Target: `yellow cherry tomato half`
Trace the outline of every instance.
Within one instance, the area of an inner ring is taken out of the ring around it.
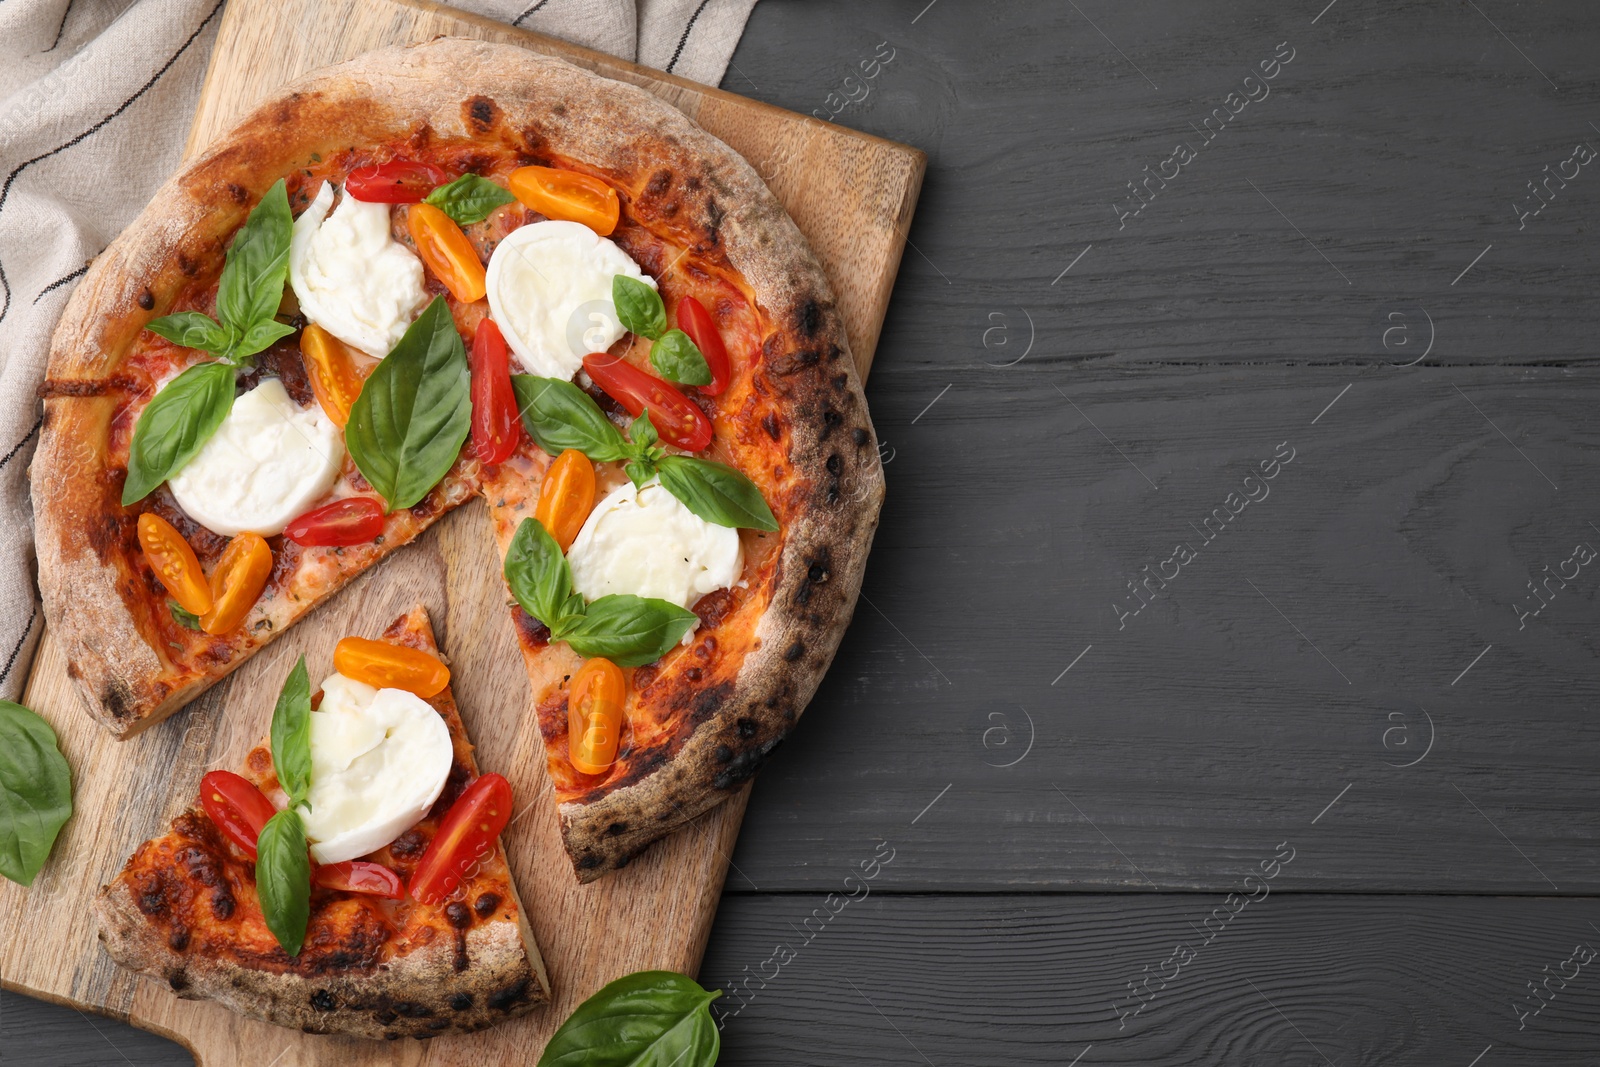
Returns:
[[[596,657],[587,661],[570,682],[568,697],[569,721],[569,756],[574,767],[583,774],[603,774],[615,761],[619,744],[627,686],[622,670],[610,660]]]
[[[424,203],[409,206],[407,210],[407,225],[423,263],[434,273],[456,299],[463,303],[474,303],[486,295],[486,272],[476,250],[459,225],[438,207]]]
[[[273,557],[267,542],[259,534],[244,532],[235,536],[226,547],[210,578],[210,586],[213,602],[211,611],[201,616],[201,627],[207,634],[218,635],[230,632],[242,623],[264,588],[273,568]]]
[[[391,688],[405,690],[425,699],[435,696],[449,684],[450,669],[437,657],[426,652],[381,641],[351,636],[339,640],[334,655],[334,666],[338,673],[378,688]]]
[[[596,495],[596,478],[593,464],[583,453],[575,449],[567,449],[560,454],[547,470],[540,488],[535,517],[557,543],[563,553],[568,550],[593,508]]]
[[[178,531],[158,515],[149,512],[139,515],[137,530],[142,549],[157,578],[176,602],[186,611],[202,617],[213,608],[213,596],[195,552]]]
[[[617,191],[599,179],[572,171],[538,166],[526,166],[513,171],[508,180],[510,191],[524,205],[554,220],[574,221],[589,227],[601,236],[608,236],[614,231],[621,213]]]
[[[300,346],[305,368],[316,399],[331,421],[342,428],[347,424],[351,408],[361,391],[364,382],[356,355],[342,342],[316,324],[308,324],[301,333]]]

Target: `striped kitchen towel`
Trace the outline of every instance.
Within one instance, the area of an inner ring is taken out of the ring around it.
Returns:
[[[31,510],[25,473],[40,426],[37,394],[54,325],[87,264],[136,216],[163,180],[177,168],[223,7],[222,0],[8,0],[0,5],[0,273],[0,698],[18,699],[42,623],[34,580]],[[755,0],[454,0],[456,6],[710,84],[720,82]]]

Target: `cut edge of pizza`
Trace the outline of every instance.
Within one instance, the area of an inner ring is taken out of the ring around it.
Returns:
[[[447,898],[426,906],[405,893],[399,898],[328,887],[314,875],[305,940],[297,956],[287,956],[267,924],[257,891],[257,863],[198,802],[174,818],[170,832],[142,844],[95,901],[101,941],[116,963],[166,982],[180,998],[213,1000],[243,1015],[308,1032],[391,1039],[471,1032],[528,1012],[549,1000],[549,979],[498,836]],[[420,821],[353,864],[388,880],[390,894],[415,877],[452,806],[480,776],[475,756],[448,685],[426,701],[448,728],[450,765],[442,791]],[[426,611],[420,605],[388,626],[381,641],[436,656],[438,651]],[[251,750],[239,777],[279,804],[287,803],[274,770],[269,741]],[[348,882],[365,873],[346,869],[341,876]]]

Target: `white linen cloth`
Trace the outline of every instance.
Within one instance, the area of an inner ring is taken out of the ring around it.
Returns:
[[[0,698],[18,700],[43,623],[34,579],[32,517],[26,473],[39,430],[40,406],[35,393],[43,378],[50,337],[71,291],[92,259],[141,211],[159,185],[177,168],[223,9],[222,0],[6,0],[0,4],[0,428]],[[713,85],[720,81],[755,0],[455,0],[455,6]]]

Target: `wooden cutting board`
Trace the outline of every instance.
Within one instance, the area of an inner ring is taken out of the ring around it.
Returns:
[[[110,739],[82,711],[60,648],[45,634],[23,699],[54,725],[73,770],[76,812],[30,890],[0,880],[0,979],[7,989],[123,1018],[186,1044],[204,1067],[248,1062],[279,1067],[307,1064],[533,1064],[552,1032],[578,1003],[611,979],[644,968],[697,972],[748,796],[748,789],[652,848],[630,867],[589,886],[577,886],[562,849],[527,682],[506,613],[498,560],[482,504],[474,501],[441,521],[417,542],[366,575],[181,713],[124,744]],[[141,841],[157,833],[192,800],[204,770],[235,765],[266,731],[277,689],[296,656],[305,654],[313,674],[331,671],[332,646],[346,633],[372,635],[417,600],[426,605],[453,668],[456,696],[484,768],[508,775],[523,807],[503,838],[554,987],[553,1003],[542,1011],[476,1035],[394,1044],[311,1036],[238,1017],[217,1005],[178,1000],[162,983],[124,973],[99,948],[89,901]],[[863,376],[871,361],[926,162],[921,152],[421,0],[232,0],[224,15],[189,142],[190,153],[207,144],[264,95],[305,72],[383,46],[457,35],[520,45],[641,86],[667,100],[749,159],[790,212],[823,262],[842,307],[851,344]]]

